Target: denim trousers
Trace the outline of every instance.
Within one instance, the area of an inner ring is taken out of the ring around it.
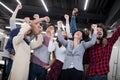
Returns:
[[[99,75],[88,77],[85,79],[87,80],[108,80],[106,73],[105,75],[97,76]]]
[[[46,78],[47,70],[36,64],[32,63],[30,65],[29,78],[29,80],[36,80],[34,79],[39,80],[45,80]]]
[[[6,80],[8,80],[9,75],[12,67],[13,61],[12,59],[8,59],[8,63],[6,68],[5,79]]]

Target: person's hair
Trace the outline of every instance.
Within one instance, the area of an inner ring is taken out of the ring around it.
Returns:
[[[58,39],[58,36],[56,40],[57,42],[59,47],[63,46],[62,45]],[[63,39],[67,40],[68,39],[67,36]]]
[[[79,29],[77,30],[72,34],[73,38],[74,41],[74,34],[78,31],[80,31],[82,34],[82,40],[80,42],[85,39],[85,32],[84,34],[83,30]]]
[[[51,23],[47,25],[47,27],[51,26],[55,27],[55,25]]]
[[[31,17],[25,17],[24,16],[24,20],[27,18],[31,19],[29,18]]]
[[[56,40],[58,42],[58,46],[61,47],[63,45],[59,42],[58,38],[58,36]],[[68,40],[68,37],[67,36],[63,39]],[[63,29],[62,31],[64,31]]]
[[[52,24],[46,24],[45,27],[45,30],[43,25],[43,29],[46,31],[50,26],[53,26],[54,30],[55,33],[55,26]]]
[[[53,26],[55,30],[55,25],[51,23],[47,25],[47,28],[51,26]]]
[[[107,29],[106,31],[105,27],[103,23],[98,23],[97,26],[98,28],[102,28],[103,30],[103,37],[101,38],[106,38],[107,36]],[[93,35],[93,28],[91,32]]]

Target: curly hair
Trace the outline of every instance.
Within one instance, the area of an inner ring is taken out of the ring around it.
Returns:
[[[103,37],[101,38],[106,38],[107,36],[107,30],[105,28],[104,24],[101,23],[97,23],[97,27],[103,29]],[[93,28],[91,32],[93,35]]]

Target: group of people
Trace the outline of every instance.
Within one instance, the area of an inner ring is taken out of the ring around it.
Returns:
[[[116,30],[110,38],[107,38],[107,33],[105,29],[104,30],[104,25],[100,23],[98,24],[92,24],[91,27],[91,37],[89,37],[90,35],[88,30],[87,28],[83,29],[85,30],[77,29],[76,23],[76,19],[78,11],[78,9],[74,8],[72,12],[71,20],[69,23],[69,15],[65,14],[64,17],[67,25],[63,26],[63,21],[57,21],[57,30],[55,30],[55,26],[52,24],[46,25],[47,28],[44,35],[43,32],[42,34],[43,28],[40,24],[44,21],[48,23],[50,22],[50,18],[48,16],[40,18],[38,14],[34,14],[33,18],[35,19],[31,21],[29,17],[25,17],[24,19],[24,23],[19,27],[16,26],[15,21],[17,14],[20,9],[22,9],[22,5],[18,5],[12,15],[10,19],[10,25],[11,29],[10,38],[9,38],[5,48],[7,49],[10,54],[10,59],[9,57],[6,73],[5,80],[108,80],[107,75],[109,71],[109,64],[112,48],[114,44],[117,40],[120,35],[120,27]],[[56,40],[55,37],[55,33],[57,33],[58,34]],[[33,53],[31,53],[31,50],[33,50]],[[88,68],[86,70],[86,64]]]

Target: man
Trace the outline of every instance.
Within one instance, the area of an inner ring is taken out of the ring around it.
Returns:
[[[90,30],[89,32],[88,28],[84,28],[83,31],[85,34],[84,41],[86,42],[90,40],[89,34],[90,36]]]
[[[87,54],[85,58],[85,62],[89,64],[89,65],[86,76],[88,78],[85,80],[108,80],[107,76],[109,71],[109,63],[111,55],[112,49],[114,44],[118,39],[120,35],[120,27],[117,28],[117,29],[110,38],[106,38],[107,36],[107,34],[104,28],[104,25],[102,24],[98,24],[97,27],[98,27],[97,32],[98,30],[97,35],[98,33],[97,41],[95,45],[91,47],[87,53]]]
[[[53,25],[52,25],[48,26],[48,27],[44,36],[43,37],[43,41],[42,46],[35,49],[34,48],[34,52],[31,57],[30,71],[29,76],[29,80],[34,80],[36,77],[36,80],[45,80],[47,72],[47,68],[48,70],[52,65],[54,63],[53,61],[55,60],[51,60],[50,62],[50,53],[48,51],[48,46],[51,36],[53,36],[54,32],[54,28]],[[37,35],[41,32],[38,30],[40,30],[43,28],[39,25],[38,24],[43,21],[49,22],[50,21],[49,17],[44,17],[42,18],[41,18],[33,20],[33,22],[31,24],[32,30],[35,35],[36,35],[36,39],[37,39]]]
[[[107,33],[105,29],[104,30],[104,25],[102,24],[97,24],[98,30],[97,35],[98,33],[97,41],[95,45],[90,48],[89,49],[86,53],[85,58],[83,59],[85,59],[84,63],[88,63],[89,65],[86,76],[87,76],[87,80],[108,80],[107,75],[109,71],[109,63],[111,54],[112,48],[114,44],[117,40],[120,35],[120,27],[118,27],[118,28],[114,34],[113,33],[112,37],[108,38],[105,37],[107,37]],[[72,23],[71,28],[73,33],[75,30],[77,30],[76,27],[75,21],[75,17],[73,16],[72,15],[71,25]],[[75,12],[73,9],[73,13]]]

